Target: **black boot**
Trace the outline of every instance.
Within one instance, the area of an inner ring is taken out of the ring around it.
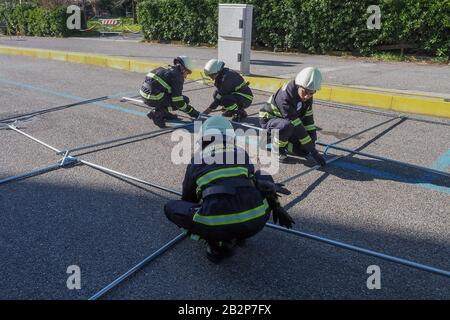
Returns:
[[[155,125],[159,127],[160,128],[164,128],[166,127],[163,113],[154,111],[150,111],[147,115],[147,117],[153,121]]]
[[[288,152],[286,148],[279,148],[279,152],[278,156],[279,162],[283,163],[287,163],[288,161]]]
[[[222,115],[224,117],[232,117],[235,113],[236,112],[231,110],[227,110],[223,112]]]
[[[295,148],[290,141],[289,143],[289,146],[291,151],[290,153],[297,156],[307,158],[307,157],[309,154],[309,152],[304,150],[303,148],[296,146]]]
[[[232,117],[232,121],[239,122],[246,118],[247,116],[247,114],[245,110],[238,110]]]
[[[212,262],[214,263],[218,263],[224,259],[229,257],[233,255],[233,248],[236,244],[231,241],[227,241],[225,242],[207,242],[206,254],[208,259]]]
[[[164,112],[164,120],[170,121],[173,120],[177,120],[180,118],[176,115],[171,113],[166,110]]]
[[[246,241],[247,243],[246,239],[237,239],[236,241],[236,245],[239,247],[245,247],[246,245]]]
[[[190,116],[195,119],[199,119],[198,118],[200,114],[200,112],[194,109],[194,110],[189,113]]]

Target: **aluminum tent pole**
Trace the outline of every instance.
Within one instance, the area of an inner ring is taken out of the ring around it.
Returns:
[[[372,250],[366,249],[323,237],[295,230],[288,229],[268,223],[265,225],[270,228],[285,232],[299,236],[329,244],[334,246],[353,251],[363,254],[373,256],[385,260],[410,267],[424,271],[448,277],[450,277],[450,271],[444,270],[418,263],[408,260],[388,255]],[[181,192],[153,184],[148,182],[113,170],[90,163],[89,164],[82,160],[79,161],[82,162],[100,170],[120,176],[166,191],[175,195],[181,196]]]
[[[384,121],[368,128],[360,131],[351,135],[351,136],[344,138],[333,143],[337,144],[364,133],[365,133],[381,126],[397,119],[401,118],[405,118],[405,116],[401,115],[397,116],[394,117],[394,118]],[[230,121],[231,123],[260,131],[264,131],[265,129],[248,124],[232,121]],[[202,117],[209,117],[206,115],[202,115]]]
[[[379,252],[348,244],[338,241],[315,235],[291,229],[287,229],[277,225],[267,223],[266,226],[273,229],[308,239],[328,244],[333,246],[352,251],[366,255],[375,257],[384,260],[409,267],[439,275],[444,276],[450,278],[450,271],[445,270],[412,261],[385,254]]]
[[[111,144],[137,138],[143,137],[149,135],[161,133],[169,133],[174,130],[190,126],[194,125],[192,124],[194,123],[189,123],[170,128],[157,130],[145,133],[143,133],[136,135],[118,138],[112,140],[108,140],[88,145],[85,145],[76,147],[58,152],[57,154],[63,154],[67,152],[71,153],[77,151],[88,149],[95,147]]]
[[[3,184],[14,181],[19,180],[21,180],[39,175],[52,171],[59,169],[64,167],[59,163],[55,164],[53,164],[42,168],[36,169],[32,171],[25,173],[13,176],[6,178],[0,180],[0,185]]]
[[[280,183],[285,184],[290,182],[298,178],[311,172],[319,169],[322,168],[320,165],[315,165],[315,166],[305,170],[280,182]],[[326,163],[329,164],[338,160],[345,157],[345,156],[341,155],[343,156],[335,156],[331,158],[326,160]]]
[[[254,129],[258,131],[262,131],[265,129],[244,123],[232,121],[230,119],[230,122],[236,125],[238,125],[249,128]],[[141,104],[145,104],[144,103],[142,100],[130,98],[128,97],[122,97],[121,101],[126,101],[133,102]],[[201,113],[200,117],[203,118],[209,118],[210,116]],[[254,104],[256,105],[263,104],[261,103],[257,103],[259,104]]]
[[[394,113],[375,110],[367,108],[362,108],[354,106],[336,103],[331,102],[322,100],[315,100],[318,105],[330,108],[343,109],[360,112],[379,115],[387,117],[397,117],[398,115]],[[415,117],[411,115],[404,115],[405,119],[412,121],[439,125],[450,126],[450,123],[448,122],[437,121]]]
[[[183,195],[179,192],[175,191],[172,189],[168,188],[155,184],[146,181],[126,174],[107,168],[84,160],[79,159],[79,162],[84,164],[88,166],[99,170],[105,172],[118,176],[126,178],[136,182],[142,183],[143,184],[149,186],[180,196]]]
[[[120,101],[123,102],[127,101],[129,102],[133,102],[137,103],[141,105],[145,105],[145,104],[142,100],[133,98],[134,97],[122,97]],[[250,105],[252,106],[256,106],[261,105],[267,103],[265,102],[260,102]]]
[[[379,127],[402,117],[398,116],[397,117],[384,121],[373,126],[353,134],[348,137],[338,140],[331,144],[332,145],[336,145],[354,137],[362,134]],[[284,180],[280,183],[287,183],[296,179],[313,171],[321,168],[320,164],[315,166],[313,167],[293,176]],[[328,165],[329,164],[338,160],[345,157],[345,156],[341,155],[343,156],[335,156],[325,161]]]
[[[373,126],[358,132],[351,135],[345,138],[339,140],[329,145],[336,145],[355,137],[372,130],[384,125],[395,120],[402,118],[405,118],[402,116],[397,116],[392,118],[377,124]]]
[[[42,141],[26,133],[21,130],[17,129],[14,125],[8,125],[9,128],[14,131],[19,133],[36,142],[46,147],[47,148],[52,150],[59,154],[60,150],[57,149]]]
[[[166,252],[186,237],[186,234],[182,233],[176,237],[159,249],[122,275],[111,283],[89,298],[89,300],[97,300],[122,283],[131,276],[135,273],[140,270],[144,267],[149,263]]]
[[[102,96],[104,97],[95,98],[81,101],[65,105],[55,107],[47,109],[36,111],[11,117],[10,118],[0,119],[0,122],[6,122],[15,120],[19,120],[23,118],[26,118],[50,112],[66,109],[72,107],[91,103],[108,99],[108,96]]]
[[[136,99],[128,97],[122,97],[120,100],[120,102],[126,102],[126,101],[130,102],[134,102],[140,104],[144,104],[144,102],[140,99]]]

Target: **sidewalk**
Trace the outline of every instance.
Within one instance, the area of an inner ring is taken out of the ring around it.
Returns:
[[[298,71],[305,67],[316,66],[323,72],[325,84],[332,84],[393,90],[399,90],[403,93],[412,93],[450,98],[450,65],[432,65],[396,62],[374,62],[361,59],[319,55],[273,53],[269,52],[252,51],[251,72],[255,74],[288,78],[293,78]],[[196,67],[201,69],[208,59],[217,57],[217,49],[213,48],[188,47],[172,45],[141,43],[137,40],[124,40],[120,38],[48,38],[28,37],[21,41],[16,40],[5,37],[0,37],[0,45],[28,48],[34,48],[103,54],[156,62],[171,63],[174,56],[181,55],[188,55],[193,58]]]

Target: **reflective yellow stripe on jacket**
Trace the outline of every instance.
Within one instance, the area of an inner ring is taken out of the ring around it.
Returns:
[[[150,71],[147,75],[147,77],[148,77],[155,80],[163,86],[169,92],[167,93],[172,93],[172,89],[171,86],[166,83],[162,78],[155,74],[151,72]]]
[[[196,213],[193,218],[195,222],[210,226],[217,226],[233,224],[241,223],[258,218],[266,214],[269,207],[266,199],[264,199],[262,204],[255,208],[241,212],[237,213],[222,215],[209,215],[207,216]]]

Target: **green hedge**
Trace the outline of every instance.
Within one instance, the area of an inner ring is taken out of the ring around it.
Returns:
[[[66,11],[66,7],[61,6],[50,9],[46,9],[31,5],[25,4],[23,5],[18,5],[13,8],[0,7],[0,19],[6,26],[6,33],[13,35],[46,36],[67,36],[70,31],[66,26],[67,15]]]
[[[364,54],[375,52],[378,46],[404,43],[416,45],[416,52],[443,57],[448,57],[450,49],[450,0],[269,0],[228,0],[223,2],[246,3],[255,5],[253,37],[254,45],[279,50],[295,50],[314,53],[325,53],[335,51],[348,51]],[[145,0],[138,5],[139,20],[146,40],[181,41],[191,44],[217,44],[217,32],[218,0]],[[381,30],[368,30],[366,25],[368,17],[367,8],[375,3],[381,7],[382,25]]]
[[[206,43],[215,43],[217,36],[217,17],[218,13],[217,8],[218,1],[214,0],[153,0],[140,2],[138,6],[138,19],[142,27],[145,38],[151,40],[171,40],[182,41],[189,44]]]

